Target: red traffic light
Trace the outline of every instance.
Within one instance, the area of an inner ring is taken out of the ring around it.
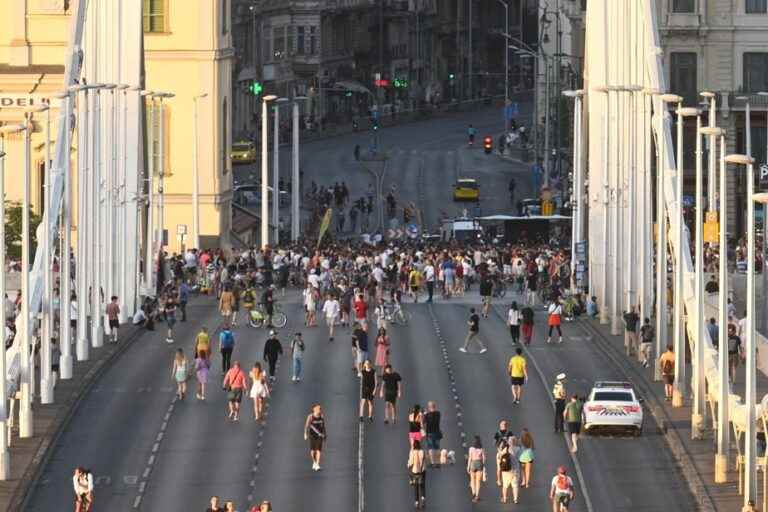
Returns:
[[[489,136],[487,136],[483,138],[484,145],[488,146],[492,145],[492,138]]]

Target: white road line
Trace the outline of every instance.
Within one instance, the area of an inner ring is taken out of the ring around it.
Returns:
[[[140,505],[142,498],[141,494],[140,496],[136,496],[136,497],[133,504],[133,508],[138,509]]]
[[[149,458],[148,462],[148,466],[152,466],[154,464],[155,460],[155,455],[151,455]]]
[[[149,475],[151,470],[151,468],[147,467],[147,469],[146,467],[142,476],[145,480]],[[142,483],[143,485],[143,482]]]
[[[576,454],[571,451],[568,441],[568,434],[564,432],[562,435],[565,442],[566,448],[571,458],[577,474],[582,493],[588,512],[594,512],[594,510],[588,491],[582,469]],[[533,355],[527,348],[524,343],[517,345],[523,349],[532,363],[540,379],[546,393],[548,394],[549,386],[544,374]],[[499,319],[506,324],[504,316],[498,310],[496,305],[492,309]],[[548,400],[554,410],[556,411],[554,401]]]
[[[359,423],[358,432],[358,512],[364,512],[365,508],[364,474],[364,423]]]

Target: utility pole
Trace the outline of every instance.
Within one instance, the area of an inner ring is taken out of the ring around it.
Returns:
[[[468,7],[469,14],[468,17],[468,99],[473,100],[473,44],[472,11],[473,0],[468,0],[469,9]]]
[[[457,5],[456,20],[456,75],[458,84],[454,88],[455,91],[458,87],[458,94],[453,93],[456,96],[457,102],[461,100],[463,88],[462,79],[462,68],[463,62],[461,49],[463,48],[461,44],[461,26],[460,22],[462,10],[462,0],[457,0],[456,5]]]
[[[379,0],[379,71],[381,74],[381,78],[384,79],[384,0]],[[383,103],[383,99],[384,91],[383,87],[378,87],[379,104]]]

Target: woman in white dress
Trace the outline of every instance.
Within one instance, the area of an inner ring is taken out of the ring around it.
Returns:
[[[270,396],[270,392],[265,374],[262,369],[261,364],[257,362],[254,366],[250,373],[250,377],[253,383],[251,388],[250,395],[254,403],[254,411],[255,421],[260,421],[263,414],[264,399]]]
[[[316,325],[316,308],[315,293],[314,288],[309,282],[306,288],[303,293],[304,298],[305,312],[305,326],[312,326]]]

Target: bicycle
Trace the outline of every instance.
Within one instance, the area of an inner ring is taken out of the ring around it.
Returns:
[[[254,328],[259,328],[264,327],[267,316],[265,312],[263,304],[259,304],[250,310],[248,321],[249,325]],[[282,312],[282,308],[279,303],[275,302],[273,306],[273,314],[271,320],[272,327],[283,328],[287,323],[287,316]]]
[[[410,322],[412,318],[412,314],[408,311],[404,310],[400,305],[395,305],[392,310],[387,313],[386,318],[387,322],[391,323],[395,325],[406,325]]]

